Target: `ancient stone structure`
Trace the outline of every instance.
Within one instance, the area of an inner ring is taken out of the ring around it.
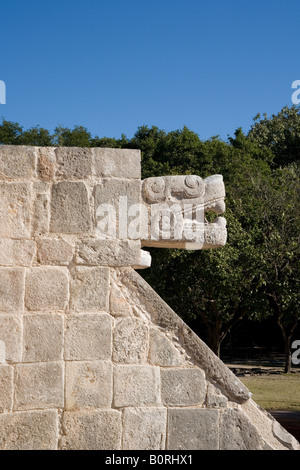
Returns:
[[[254,403],[248,390],[151,288],[135,270],[151,266],[150,256],[141,246],[172,246],[195,249],[222,246],[226,240],[226,223],[221,217],[211,224],[205,223],[204,212],[209,209],[219,214],[224,210],[224,187],[221,176],[216,175],[204,180],[197,176],[164,177],[140,182],[140,152],[135,150],[15,147],[0,146],[0,449],[143,449],[147,450],[220,449],[299,449],[299,444],[271,416]],[[158,216],[156,204],[163,204]]]

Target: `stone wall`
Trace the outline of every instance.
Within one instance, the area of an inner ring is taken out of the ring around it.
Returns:
[[[145,266],[140,238],[120,235],[102,240],[97,229],[97,209],[100,204],[117,204],[119,196],[127,196],[130,205],[141,203],[140,152],[135,150],[18,147],[0,146],[0,449],[94,449],[125,450],[236,449],[297,449],[300,445],[272,417],[253,402],[247,389],[150,287],[135,270]],[[118,213],[117,228],[124,224]]]

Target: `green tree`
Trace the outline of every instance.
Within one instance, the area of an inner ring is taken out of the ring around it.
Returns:
[[[69,147],[73,146],[78,147],[91,147],[92,137],[90,133],[85,127],[81,126],[76,126],[72,129],[60,125],[55,128],[53,137],[53,141],[55,145],[60,146],[65,146]]]
[[[300,108],[296,106],[289,107],[285,106],[279,113],[268,118],[265,113],[262,119],[259,113],[255,118],[253,126],[248,134],[248,138],[254,141],[262,148],[267,149],[273,153],[273,167],[283,166],[300,160]]]
[[[20,145],[41,146],[52,146],[53,144],[53,140],[51,135],[47,129],[41,128],[37,126],[25,131],[23,131],[18,140],[18,144]]]
[[[122,134],[120,139],[105,137],[100,138],[97,136],[91,139],[91,146],[93,147],[114,148],[126,148],[129,146],[129,142],[125,135],[123,134]]]
[[[2,117],[2,122],[0,125],[0,144],[3,145],[18,145],[19,143],[20,138],[22,134],[22,130],[23,128],[17,123],[8,121],[3,118]]]
[[[261,231],[261,238],[260,247],[262,254],[260,271],[262,278],[262,287],[276,316],[283,335],[285,350],[285,372],[291,372],[291,343],[293,334],[300,318],[300,203],[299,166],[293,164],[273,172],[271,184],[266,185],[263,181],[258,181],[254,189],[254,195],[263,202],[263,210],[260,217]]]
[[[33,127],[31,129],[24,131],[22,126],[15,122],[8,121],[3,118],[0,127],[0,144],[5,145],[21,145],[44,146],[49,146],[53,145],[53,140],[51,135],[48,130],[44,129],[39,126]]]

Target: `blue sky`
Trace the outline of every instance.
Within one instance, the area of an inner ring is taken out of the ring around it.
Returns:
[[[256,113],[276,114],[284,105],[291,105],[292,82],[300,79],[299,45],[300,33],[300,0],[216,0],[212,1],[190,0],[87,0],[83,1],[73,0],[14,0],[0,3],[0,34],[1,46],[0,79],[6,83],[6,105],[0,105],[0,116],[19,123],[26,128],[39,125],[52,131],[59,124],[69,127],[82,124],[94,135],[119,138],[123,132],[130,139],[140,125],[156,126],[167,131],[180,129],[185,125],[205,139],[218,134],[225,140],[240,126],[247,132]]]

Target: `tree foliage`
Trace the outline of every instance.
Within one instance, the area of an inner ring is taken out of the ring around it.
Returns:
[[[300,109],[296,106],[289,107],[284,107],[277,115],[273,115],[269,118],[265,114],[262,119],[259,113],[254,119],[254,124],[249,133],[249,138],[260,145],[261,148],[271,150],[273,157],[273,166],[277,167],[286,165],[293,162],[299,162],[300,158]]]

